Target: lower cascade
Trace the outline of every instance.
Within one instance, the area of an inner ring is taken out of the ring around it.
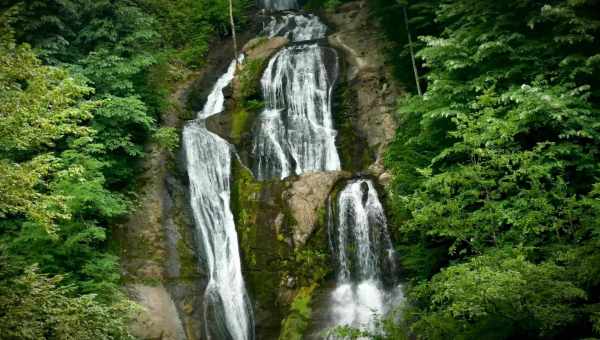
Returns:
[[[336,285],[330,297],[330,327],[345,325],[370,330],[374,329],[376,317],[384,315],[389,312],[389,306],[396,305],[402,297],[400,287],[394,287],[394,252],[388,230],[384,210],[372,181],[367,179],[357,179],[349,182],[338,194],[335,202],[329,202],[328,227],[331,251],[338,265],[337,272]]]
[[[217,339],[249,340],[254,339],[254,322],[251,304],[246,291],[241,269],[241,263],[234,220],[230,207],[230,177],[232,146],[225,140],[207,130],[205,126],[205,119],[223,110],[223,90],[232,80],[236,64],[233,60],[228,70],[217,82],[208,98],[203,110],[198,114],[198,118],[185,126],[183,133],[183,141],[190,184],[190,197],[196,231],[196,239],[208,276],[208,282],[204,295],[204,308],[205,330],[207,339]]]

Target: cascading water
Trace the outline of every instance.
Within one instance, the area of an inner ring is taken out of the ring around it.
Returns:
[[[265,100],[265,108],[258,118],[253,144],[254,165],[253,169],[257,179],[285,178],[294,174],[298,175],[309,171],[332,171],[340,169],[340,161],[335,144],[336,131],[333,127],[331,107],[331,94],[338,71],[338,59],[335,50],[312,43],[289,46],[278,52],[269,62],[261,79],[261,83]],[[267,34],[288,36],[291,40],[298,42],[324,38],[326,28],[315,16],[289,15],[278,19],[267,27]]]
[[[387,223],[383,208],[373,183],[366,179],[357,179],[349,182],[343,190],[338,194],[336,203],[330,201],[329,212],[328,229],[331,249],[338,265],[336,288],[332,291],[330,304],[331,326],[347,325],[372,330],[375,316],[387,314],[389,306],[396,304],[401,297],[400,288],[388,289],[385,280],[393,281],[394,271],[394,253],[387,227]]]
[[[270,38],[277,36],[287,37],[291,42],[298,42],[325,38],[327,27],[321,22],[317,16],[310,14],[303,15],[289,14],[284,14],[286,15],[272,17],[264,29],[267,36]]]
[[[327,28],[315,15],[287,13],[272,17],[265,27],[267,37],[284,36],[294,43],[282,49],[270,60],[261,79],[265,108],[257,119],[253,141],[253,171],[258,179],[263,180],[286,177],[312,171],[332,171],[341,169],[339,156],[336,149],[331,104],[332,89],[338,75],[338,60],[336,51],[318,42],[326,37]],[[203,109],[195,120],[186,125],[183,132],[183,141],[190,183],[190,194],[198,245],[208,276],[208,283],[204,295],[205,336],[209,339],[253,340],[255,336],[253,311],[244,283],[233,214],[230,209],[230,188],[232,145],[206,129],[205,119],[224,110],[223,89],[231,83],[236,67],[235,60],[214,86]],[[335,203],[330,200],[328,228],[332,251],[339,265],[338,275],[328,308],[331,317],[330,326],[344,325],[372,329],[374,314],[386,314],[391,301],[397,300],[399,290],[389,289],[383,269],[392,268],[394,255],[388,232],[385,215],[373,184],[369,179],[352,180],[339,194]],[[264,9],[277,11],[299,8],[298,0],[260,0]]]
[[[337,55],[334,50],[320,45],[317,41],[326,37],[327,27],[314,15],[287,14],[271,17],[264,30],[267,37],[284,36],[295,44],[279,51],[269,62],[261,79],[262,88],[265,99],[265,108],[259,117],[253,143],[254,164],[253,169],[257,179],[283,178],[312,171],[329,171],[340,170],[340,161],[335,144],[336,132],[333,127],[331,107],[331,92],[338,73]],[[339,265],[338,277],[327,308],[329,317],[328,327],[346,325],[362,328],[373,329],[375,316],[387,313],[391,301],[397,302],[401,295],[400,289],[391,289],[382,270],[386,268],[392,272],[394,254],[383,209],[371,180],[359,179],[351,182],[340,192],[336,204],[330,204],[329,236],[333,253]]]
[[[230,198],[230,172],[232,147],[228,142],[207,130],[205,126],[205,119],[223,111],[224,98],[223,90],[232,80],[237,65],[233,60],[226,73],[215,84],[202,111],[198,115],[197,119],[187,124],[183,131],[183,141],[190,184],[191,205],[197,234],[196,239],[205,263],[208,281],[204,297],[204,313],[207,338],[219,340],[223,339],[244,340],[254,339],[254,323],[251,305],[245,287],[242,275],[238,241],[233,216],[229,206]]]
[[[282,11],[285,10],[295,9],[299,8],[299,1],[297,0],[259,0],[259,2],[261,6],[261,8],[268,10]]]

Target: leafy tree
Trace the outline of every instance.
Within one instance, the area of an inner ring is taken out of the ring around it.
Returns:
[[[123,195],[108,190],[102,170],[108,165],[93,155],[106,147],[93,143],[99,135],[91,123],[102,102],[87,100],[93,90],[79,77],[74,77],[64,68],[43,65],[27,44],[15,44],[9,27],[0,27],[0,89],[0,132],[0,187],[0,235],[2,262],[0,270],[0,303],[3,307],[0,313],[0,334],[9,339],[48,338],[64,339],[81,338],[111,339],[128,337],[125,328],[129,304],[119,289],[119,274],[117,258],[104,250],[108,233],[105,228],[107,223],[126,214],[128,204]],[[51,278],[32,269],[35,263],[42,272],[58,275]]]
[[[43,188],[45,179],[56,171],[56,156],[50,150],[58,143],[66,138],[85,138],[91,131],[80,123],[90,119],[92,104],[81,99],[93,91],[83,83],[71,77],[64,70],[42,65],[28,45],[17,45],[12,41],[10,31],[5,27],[0,44],[0,89],[0,167],[0,185],[3,189],[0,193],[0,217],[11,215],[23,215],[46,226],[51,227],[56,219],[66,217],[62,197],[48,194]]]
[[[35,266],[28,268],[21,274],[17,276],[10,272],[11,268],[5,267],[4,262],[0,267],[0,303],[3,307],[0,313],[0,331],[3,339],[119,339],[133,339],[126,329],[126,318],[131,315],[134,311],[130,305],[121,303],[108,306],[98,302],[94,294],[78,296],[74,296],[71,287],[58,285],[62,280],[61,276],[50,277],[40,274]]]
[[[599,264],[597,254],[600,206],[598,202],[600,128],[598,112],[598,68],[596,64],[600,23],[592,13],[598,13],[598,3],[593,1],[553,1],[545,4],[529,1],[486,2],[466,0],[442,1],[435,11],[437,23],[443,30],[441,34],[421,37],[424,44],[418,54],[427,69],[427,91],[423,97],[408,96],[400,102],[399,119],[404,123],[388,153],[387,160],[395,175],[391,198],[403,266],[414,279],[409,287],[411,307],[405,312],[405,321],[418,338],[436,339],[536,337],[591,336],[597,329],[598,281],[592,278]]]
[[[126,328],[132,308],[120,288],[119,259],[109,251],[110,227],[126,215],[132,204],[135,176],[147,142],[152,140],[173,151],[178,145],[178,136],[172,128],[158,128],[160,112],[166,108],[170,77],[163,71],[173,65],[201,65],[211,39],[228,33],[227,0],[212,1],[112,0],[60,0],[38,1],[8,0],[0,4],[0,303],[0,337],[11,339],[129,339]],[[243,13],[251,2],[245,0],[236,2],[235,20],[242,25],[245,21]]]
[[[544,337],[551,335],[554,330],[571,322],[578,316],[573,304],[586,298],[586,293],[565,278],[565,269],[550,263],[539,265],[528,262],[523,254],[509,250],[501,251],[471,258],[468,262],[449,267],[433,277],[430,282],[413,291],[413,298],[427,306],[427,313],[412,325],[414,331],[425,338],[436,339],[446,338],[459,339],[481,338],[490,339],[502,339],[513,335],[516,330],[533,337],[537,336]]]

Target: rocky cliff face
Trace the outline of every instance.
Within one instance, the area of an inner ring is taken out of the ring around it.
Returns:
[[[261,38],[250,41],[244,49],[248,58],[237,74],[229,95],[227,112],[210,119],[207,125],[209,129],[225,138],[235,145],[240,157],[234,175],[232,202],[239,238],[245,278],[255,306],[257,338],[270,339],[300,336],[305,327],[297,324],[307,323],[309,318],[290,307],[295,300],[309,299],[313,293],[319,296],[326,296],[315,284],[321,283],[326,286],[333,273],[327,238],[326,219],[327,199],[341,181],[351,178],[353,173],[344,171],[309,173],[280,180],[256,181],[249,170],[248,155],[254,120],[260,109],[248,109],[248,101],[260,100],[259,80],[267,60],[287,42],[284,38]],[[383,152],[395,134],[396,124],[392,117],[395,97],[399,91],[388,72],[381,54],[382,42],[376,38],[376,27],[369,25],[367,9],[363,2],[354,2],[333,13],[325,14],[327,20],[335,25],[336,31],[328,40],[342,55],[342,77],[337,85],[334,101],[335,123],[339,133],[337,144],[345,168],[355,173],[370,174],[384,183],[387,175],[382,165]],[[315,317],[319,318],[317,307]]]
[[[208,128],[234,144],[239,156],[233,172],[232,209],[235,217],[243,263],[244,276],[254,303],[257,339],[275,339],[279,337],[282,321],[289,312],[290,305],[302,288],[322,279],[328,272],[327,238],[323,228],[326,199],[336,182],[351,175],[347,171],[310,173],[281,180],[257,181],[249,169],[249,153],[255,118],[261,107],[252,108],[249,103],[260,99],[259,81],[268,59],[288,42],[286,38],[276,37],[271,39],[259,38],[250,41],[244,48],[246,60],[238,71],[226,104],[228,111],[210,118],[207,123]]]
[[[231,86],[226,92],[226,112],[208,119],[207,128],[232,143],[238,152],[238,159],[234,162],[231,201],[239,238],[245,280],[254,305],[257,339],[269,339],[302,337],[312,316],[291,306],[294,301],[310,301],[312,296],[324,298],[326,291],[317,286],[326,287],[333,274],[326,225],[327,199],[341,181],[351,178],[353,173],[369,174],[385,185],[388,175],[382,165],[383,153],[394,135],[396,124],[392,117],[394,99],[399,92],[384,64],[376,27],[369,19],[364,0],[346,4],[336,11],[324,14],[326,20],[334,25],[336,32],[329,37],[329,43],[337,49],[342,58],[342,76],[337,85],[334,101],[334,121],[339,134],[336,142],[342,161],[342,168],[351,171],[319,172],[290,177],[284,180],[257,181],[249,169],[249,156],[255,119],[262,107],[259,79],[269,58],[289,42],[283,37],[253,39],[244,46],[246,61],[239,69]],[[143,339],[201,339],[203,330],[201,308],[206,276],[199,267],[187,192],[187,175],[178,156],[149,145],[149,152],[140,181],[140,205],[127,222],[116,231],[121,244],[126,290],[143,307],[131,331]],[[191,115],[182,114],[187,107],[198,110],[212,85],[233,54],[232,50],[222,46],[216,48],[205,69],[196,75],[173,96],[174,108],[163,115],[164,125],[180,128]],[[315,303],[312,323],[318,324],[320,307]]]
[[[175,156],[152,145],[144,165],[144,171],[140,179],[141,188],[139,206],[129,219],[117,232],[121,247],[122,267],[127,289],[130,295],[142,308],[132,328],[134,334],[144,339],[177,339],[200,338],[201,325],[198,321],[203,288],[205,284],[195,253],[184,178],[177,169]],[[174,117],[170,117],[174,123],[180,119]]]
[[[378,24],[369,17],[369,11],[365,1],[354,1],[341,6],[337,10],[324,13],[325,18],[334,25],[336,32],[328,37],[329,43],[341,51],[346,62],[345,76],[341,82],[341,86],[345,88],[345,92],[340,100],[350,101],[349,108],[341,108],[347,112],[347,119],[352,122],[352,127],[355,132],[366,140],[368,146],[374,153],[373,163],[368,165],[369,173],[379,178],[379,183],[386,184],[389,180],[389,175],[383,167],[382,158],[387,147],[394,137],[398,125],[392,115],[395,109],[395,101],[401,92],[401,88],[395,81],[383,55],[384,44],[379,33]]]

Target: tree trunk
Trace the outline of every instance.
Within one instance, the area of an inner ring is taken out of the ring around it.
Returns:
[[[238,51],[236,33],[234,20],[233,11],[233,0],[229,0],[229,12],[230,22],[232,34],[233,43],[234,51],[234,56],[237,64],[238,60]]]
[[[420,85],[418,71],[416,65],[415,57],[413,48],[412,39],[409,29],[407,11],[406,6],[403,6],[403,12],[405,24],[406,29],[408,38],[410,52],[413,70],[417,89],[418,95],[421,97],[422,93]]]

